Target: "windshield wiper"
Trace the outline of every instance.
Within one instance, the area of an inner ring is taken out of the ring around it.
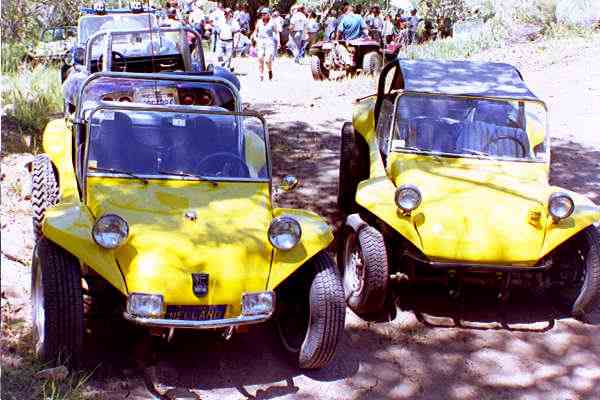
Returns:
[[[199,180],[210,182],[214,185],[216,186],[219,182],[217,180],[213,179],[203,176],[182,171],[177,171],[159,170],[158,173],[164,175],[170,175],[195,178]]]
[[[89,169],[92,170],[104,172],[109,172],[117,174],[122,174],[140,180],[145,184],[149,183],[148,179],[147,179],[135,174],[128,171],[111,168],[107,168],[97,167],[90,166]]]

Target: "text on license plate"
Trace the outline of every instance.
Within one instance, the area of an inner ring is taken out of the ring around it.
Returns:
[[[137,93],[135,97],[136,102],[148,104],[160,105],[164,105],[177,104],[176,97],[176,93],[172,91],[158,90],[159,91],[151,90],[144,90]]]
[[[226,305],[180,305],[178,306],[175,305],[167,307],[165,319],[184,320],[193,320],[198,321],[220,319],[224,318],[226,307]]]

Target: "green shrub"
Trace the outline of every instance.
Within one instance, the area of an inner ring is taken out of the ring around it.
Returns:
[[[413,45],[409,46],[401,51],[399,56],[412,59],[432,58],[443,59],[464,59],[484,50],[491,48],[502,47],[506,42],[508,35],[508,31],[499,19],[493,18],[485,24],[481,30],[476,32],[459,35],[449,38],[428,42],[421,45]]]
[[[22,63],[27,51],[26,45],[20,43],[12,42],[2,42],[1,49],[1,68],[2,74],[12,73],[16,72],[20,64]]]
[[[20,133],[39,133],[49,120],[52,114],[60,112],[63,106],[62,93],[59,70],[55,67],[39,65],[32,69],[27,66],[21,67],[16,73],[5,76],[1,93],[2,104],[8,118],[12,119]]]

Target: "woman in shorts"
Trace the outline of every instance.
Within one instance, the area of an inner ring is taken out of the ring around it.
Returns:
[[[277,41],[277,37],[279,33],[277,25],[271,19],[269,9],[265,7],[261,11],[261,18],[257,21],[255,29],[252,35],[253,40],[256,42],[256,51],[258,59],[260,80],[264,80],[264,64],[266,64],[268,71],[269,81],[273,78],[272,66],[274,58],[276,54]]]

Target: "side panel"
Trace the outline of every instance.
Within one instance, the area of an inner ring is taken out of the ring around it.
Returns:
[[[43,148],[50,158],[58,170],[60,186],[60,196],[61,202],[75,202],[79,201],[79,197],[72,157],[72,128],[65,118],[50,121],[46,127],[43,134]]]
[[[540,258],[546,255],[580,231],[593,224],[600,221],[600,207],[596,205],[590,200],[584,196],[574,192],[568,191],[558,187],[552,187],[553,191],[559,191],[568,193],[574,201],[575,205],[575,211],[570,217],[557,223],[553,222],[549,222],[547,226],[546,235],[540,256]]]
[[[268,286],[268,290],[273,290],[290,275],[299,268],[306,263],[309,259],[322,250],[328,247],[333,240],[333,235],[332,230],[328,223],[316,214],[308,211],[293,209],[278,208],[273,210],[274,217],[288,215],[297,219],[301,226],[302,232],[302,237],[299,244],[290,251],[281,251],[273,248],[274,254]]]
[[[91,236],[94,219],[86,206],[81,203],[62,203],[47,210],[43,228],[43,235],[75,256],[83,263],[89,266],[93,269],[123,294],[127,295],[127,288],[112,251],[103,249],[96,244]]]

